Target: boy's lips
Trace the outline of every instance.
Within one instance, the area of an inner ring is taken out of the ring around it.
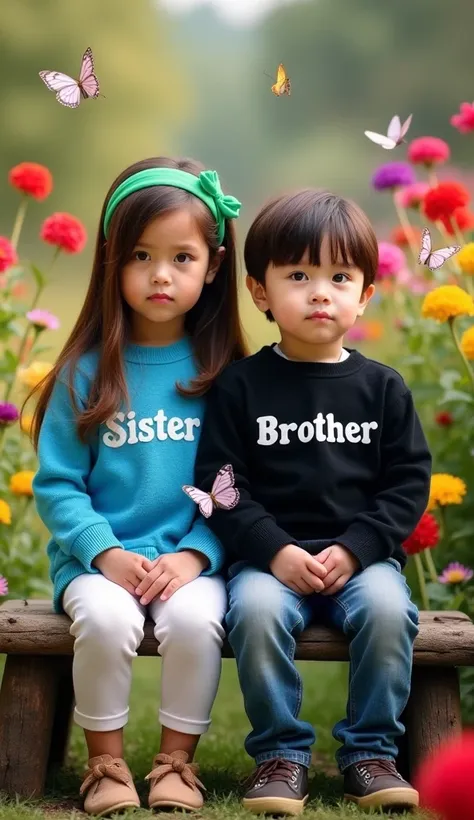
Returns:
[[[327,312],[323,311],[315,311],[308,317],[311,319],[322,319],[331,320],[332,318]]]

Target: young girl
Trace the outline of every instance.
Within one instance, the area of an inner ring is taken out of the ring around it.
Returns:
[[[79,318],[56,364],[44,383],[35,416],[34,437],[40,462],[33,489],[39,514],[52,535],[48,546],[56,611],[65,611],[72,620],[71,633],[75,638],[73,671],[76,721],[84,730],[90,760],[81,789],[87,813],[103,815],[140,803],[130,772],[123,758],[123,728],[127,721],[132,661],[142,640],[147,611],[155,623],[154,632],[162,656],[161,745],[150,775],[149,805],[199,810],[203,800],[192,759],[200,735],[207,730],[219,679],[226,599],[225,584],[218,572],[223,563],[223,549],[181,487],[192,480],[206,390],[229,362],[246,355],[237,310],[236,257],[232,219],[238,216],[240,202],[222,193],[216,171],[206,171],[194,161],[154,158],[131,165],[112,185],[102,211],[90,285]]]

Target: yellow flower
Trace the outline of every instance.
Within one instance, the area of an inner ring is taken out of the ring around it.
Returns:
[[[454,504],[461,504],[466,493],[467,489],[465,482],[460,478],[447,474],[433,474],[431,479],[430,494],[427,510],[432,510],[437,506],[444,506]]]
[[[6,501],[0,499],[0,523],[8,525],[12,524],[11,523],[11,511],[10,507]]]
[[[20,417],[20,425],[21,429],[25,434],[29,435],[31,434],[31,430],[33,419],[33,414],[25,414]]]
[[[474,273],[474,241],[465,245],[457,255],[457,260],[460,267],[463,273],[473,275]]]
[[[14,494],[19,495],[33,496],[32,483],[35,474],[34,471],[20,471],[11,476],[10,481],[10,489]]]
[[[32,389],[38,385],[43,380],[53,367],[52,363],[39,361],[35,361],[28,367],[19,369],[18,374],[19,380],[26,386]]]
[[[460,342],[461,347],[467,359],[474,360],[474,325],[465,331],[462,336]]]
[[[431,291],[425,296],[422,307],[422,316],[425,318],[432,318],[439,322],[443,322],[458,316],[469,315],[474,315],[474,302],[472,297],[464,290],[456,285],[443,285]]]

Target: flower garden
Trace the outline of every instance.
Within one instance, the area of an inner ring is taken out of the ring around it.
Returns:
[[[377,300],[369,318],[362,320],[349,332],[347,342],[399,369],[410,387],[433,453],[434,466],[428,509],[404,546],[409,556],[408,572],[416,600],[423,609],[461,609],[474,617],[474,361],[474,212],[471,190],[452,169],[449,144],[435,137],[419,137],[407,144],[406,161],[387,162],[375,170],[372,181],[376,209],[376,197],[391,197],[395,225],[380,238]],[[10,171],[9,182],[19,193],[18,209],[9,237],[0,236],[0,339],[3,349],[0,360],[2,391],[0,398],[0,596],[25,597],[50,595],[45,552],[46,534],[36,515],[32,495],[36,458],[29,437],[35,396],[23,403],[50,370],[47,341],[59,326],[59,318],[38,306],[59,255],[81,253],[88,239],[81,221],[68,213],[53,213],[40,227],[40,239],[51,246],[51,262],[47,272],[21,260],[19,250],[23,224],[36,202],[48,198],[54,181],[48,168],[25,161]],[[455,244],[462,249],[435,272],[418,262],[423,227],[429,227],[434,249]],[[463,103],[451,124],[463,133],[474,132],[474,105]],[[466,714],[474,720],[474,674],[463,679]]]

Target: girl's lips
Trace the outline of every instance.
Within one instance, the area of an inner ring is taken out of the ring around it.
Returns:
[[[170,297],[166,294],[154,294],[151,296],[147,298],[151,301],[161,302],[165,302],[172,301]]]

